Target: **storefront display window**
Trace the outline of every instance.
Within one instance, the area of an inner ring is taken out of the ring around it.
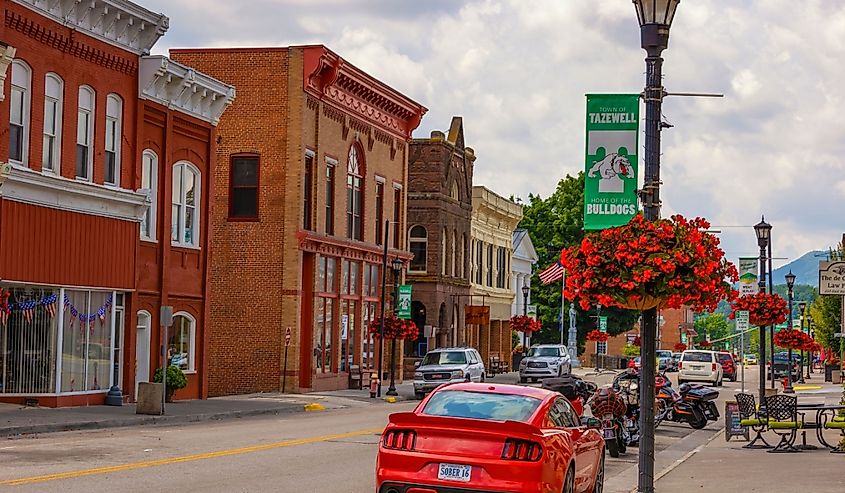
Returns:
[[[113,293],[109,292],[74,290],[65,290],[62,305],[63,326],[62,331],[61,380],[61,392],[70,392],[108,390],[111,383],[112,315]]]
[[[195,329],[196,323],[193,317],[185,313],[174,314],[173,323],[168,335],[168,357],[171,365],[175,365],[186,372],[191,372],[195,371],[194,350]]]
[[[2,374],[0,378],[0,393],[10,394],[19,393],[55,393],[56,377],[56,341],[58,324],[55,315],[58,311],[58,290],[46,288],[1,287],[0,296],[5,299],[5,307],[0,313],[0,362]],[[51,308],[45,308],[49,301]]]

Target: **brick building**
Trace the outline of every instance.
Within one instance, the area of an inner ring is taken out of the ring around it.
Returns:
[[[423,332],[418,340],[406,346],[406,356],[422,356],[427,349],[458,344],[466,339],[463,333],[464,306],[470,303],[470,268],[469,248],[471,232],[472,197],[472,176],[475,157],[473,149],[465,146],[462,117],[453,117],[448,134],[433,130],[429,139],[413,139],[410,144],[408,206],[408,234],[410,250],[414,256],[409,265],[407,282],[413,285],[412,313],[414,321]]]
[[[466,332],[466,342],[479,350],[485,362],[489,364],[490,353],[499,353],[500,360],[509,364],[512,347],[512,339],[509,321],[515,296],[512,286],[513,233],[523,216],[522,206],[500,196],[482,186],[472,186],[473,206],[471,228],[471,293],[473,305],[481,305],[489,307],[489,324],[468,326]]]
[[[213,213],[212,326],[209,348],[211,376],[209,394],[216,395],[278,390],[282,387],[286,330],[291,329],[291,345],[288,352],[286,389],[299,391],[347,388],[352,367],[372,369],[378,356],[365,328],[379,313],[384,239],[387,234],[388,263],[396,258],[411,260],[405,240],[408,140],[427,109],[349,63],[322,45],[278,48],[208,49],[172,50],[172,58],[197,67],[238,88],[238,99],[220,120]]]
[[[7,302],[0,312],[0,341],[5,349],[0,356],[0,400],[10,402],[36,401],[49,406],[102,403],[109,388],[117,382],[132,399],[137,381],[146,381],[161,361],[159,347],[165,344],[156,326],[159,306],[172,305],[177,316],[167,344],[171,361],[187,371],[189,384],[176,398],[203,398],[206,381],[204,343],[209,229],[206,222],[208,198],[213,192],[209,178],[215,140],[214,124],[234,94],[233,88],[165,58],[145,56],[168,27],[168,18],[125,0],[89,2],[45,2],[33,0],[3,0],[4,25],[0,41],[0,72],[4,77],[0,101],[0,137],[0,162],[4,162],[0,192],[0,287]]]

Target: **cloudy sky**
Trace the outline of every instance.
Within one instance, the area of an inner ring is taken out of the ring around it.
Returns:
[[[242,2],[218,0],[137,0],[147,8],[170,16],[170,29],[153,52],[165,54],[170,47],[272,46],[323,43],[351,62],[429,108],[414,136],[425,137],[434,129],[447,130],[452,115],[463,115],[467,144],[476,150],[475,182],[506,196],[548,195],[560,178],[583,169],[585,92],[641,92],[644,81],[644,53],[639,46],[639,30],[631,0],[253,0]],[[845,2],[838,0],[686,0],[680,3],[665,56],[664,84],[668,91],[724,93],[724,98],[670,97],[663,103],[664,118],[675,127],[663,132],[662,167],[664,216],[674,213],[708,218],[719,230],[729,258],[757,252],[753,226],[763,213],[773,226],[774,256],[794,259],[811,249],[825,249],[838,241],[845,228],[845,134],[842,82],[845,76]]]

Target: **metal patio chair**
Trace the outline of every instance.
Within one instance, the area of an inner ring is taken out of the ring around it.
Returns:
[[[797,397],[793,395],[778,394],[766,397],[766,410],[768,418],[768,428],[780,436],[780,440],[774,449],[767,451],[771,453],[786,452],[799,452],[801,451],[793,446],[797,435],[797,430],[803,428],[803,413],[800,421],[797,409]]]
[[[744,427],[748,427],[755,432],[755,437],[751,442],[743,446],[743,448],[756,449],[769,449],[773,447],[763,437],[762,433],[768,430],[768,418],[758,410],[754,394],[742,393],[736,393],[736,399],[738,405],[741,419],[740,425]],[[759,440],[763,444],[756,444]]]

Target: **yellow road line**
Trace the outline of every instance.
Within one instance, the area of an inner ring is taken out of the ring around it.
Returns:
[[[0,481],[0,485],[10,485],[15,486],[50,481],[67,479],[146,468],[165,465],[230,456],[281,448],[322,442],[382,432],[383,428],[373,428],[359,431],[289,440],[265,444],[169,458],[146,461],[65,472]]]

